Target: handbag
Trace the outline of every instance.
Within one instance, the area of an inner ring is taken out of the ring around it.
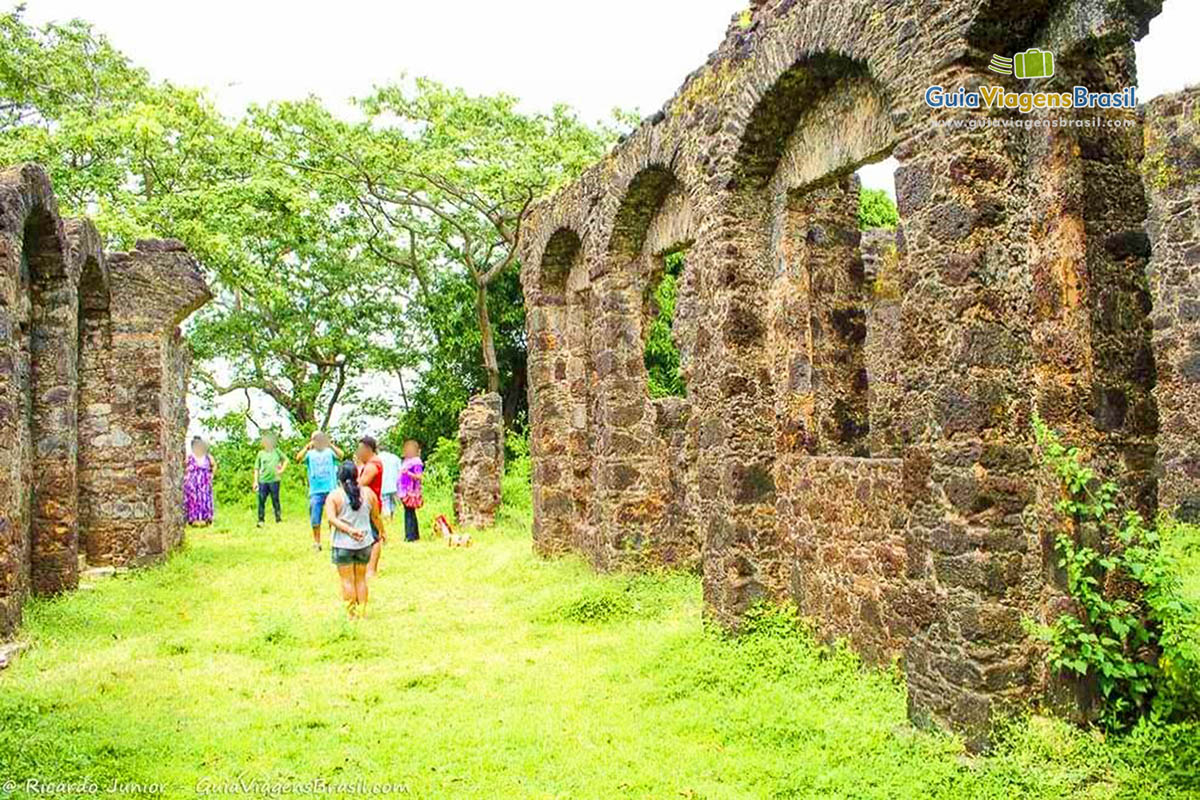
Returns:
[[[415,510],[422,508],[424,503],[422,494],[409,492],[402,499],[402,503],[405,508]]]

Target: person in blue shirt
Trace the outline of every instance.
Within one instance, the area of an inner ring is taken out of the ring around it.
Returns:
[[[321,527],[323,512],[327,498],[337,485],[338,463],[343,455],[342,451],[332,442],[328,434],[321,431],[314,431],[307,445],[296,456],[297,462],[305,463],[308,476],[310,504],[310,518],[313,536],[313,550],[319,552],[321,548]]]

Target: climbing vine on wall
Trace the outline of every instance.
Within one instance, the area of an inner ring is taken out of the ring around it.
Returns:
[[[1065,446],[1054,431],[1036,418],[1035,433],[1043,462],[1061,480],[1063,495],[1056,508],[1066,523],[1056,536],[1056,548],[1074,609],[1036,632],[1050,645],[1049,661],[1054,673],[1095,680],[1101,698],[1100,721],[1109,730],[1121,730],[1147,714],[1163,718],[1195,714],[1200,708],[1200,613],[1182,594],[1179,564],[1164,547],[1159,525],[1148,525],[1137,511],[1119,509],[1119,488],[1084,465],[1079,449]]]

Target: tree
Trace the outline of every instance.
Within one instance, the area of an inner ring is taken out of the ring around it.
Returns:
[[[664,273],[651,298],[656,313],[649,327],[644,357],[648,379],[648,390],[651,397],[686,396],[686,386],[680,371],[680,354],[675,343],[672,329],[676,305],[678,281],[685,265],[686,255],[684,251],[677,251],[666,255]]]
[[[360,119],[342,120],[314,99],[254,108],[240,121],[223,118],[203,92],[154,81],[82,21],[33,29],[18,10],[0,16],[0,161],[38,161],[49,169],[65,213],[92,215],[111,246],[121,249],[146,236],[182,239],[207,270],[216,299],[191,320],[187,331],[197,357],[195,389],[208,398],[233,392],[268,396],[300,429],[328,424],[336,409],[374,410],[367,401],[372,378],[389,375],[400,388],[406,416],[435,438],[452,433],[460,405],[480,389],[502,390],[509,422],[522,413],[525,390],[524,314],[515,261],[521,230],[533,198],[577,176],[615,138],[612,130],[587,127],[563,106],[547,114],[522,113],[512,97],[473,97],[426,80],[381,88],[359,103]]]
[[[505,95],[476,97],[423,78],[409,84],[384,86],[358,103],[366,118],[348,139],[313,138],[312,145],[324,148],[336,174],[356,191],[358,206],[375,230],[370,245],[373,253],[411,276],[427,309],[433,307],[430,290],[434,270],[462,270],[474,286],[474,308],[479,335],[479,351],[488,391],[500,391],[501,373],[489,293],[499,277],[514,268],[523,224],[535,198],[575,177],[607,148],[615,136],[609,129],[594,129],[580,122],[565,106],[557,106],[549,115],[518,112],[516,99]]]

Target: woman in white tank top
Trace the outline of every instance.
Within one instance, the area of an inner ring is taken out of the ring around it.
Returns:
[[[368,599],[367,580],[367,569],[377,532],[379,542],[386,541],[383,521],[380,515],[380,500],[369,487],[359,487],[357,480],[357,468],[351,460],[341,466],[338,475],[340,486],[330,493],[325,504],[325,517],[332,529],[332,560],[338,570],[342,595],[351,619],[365,618]]]

